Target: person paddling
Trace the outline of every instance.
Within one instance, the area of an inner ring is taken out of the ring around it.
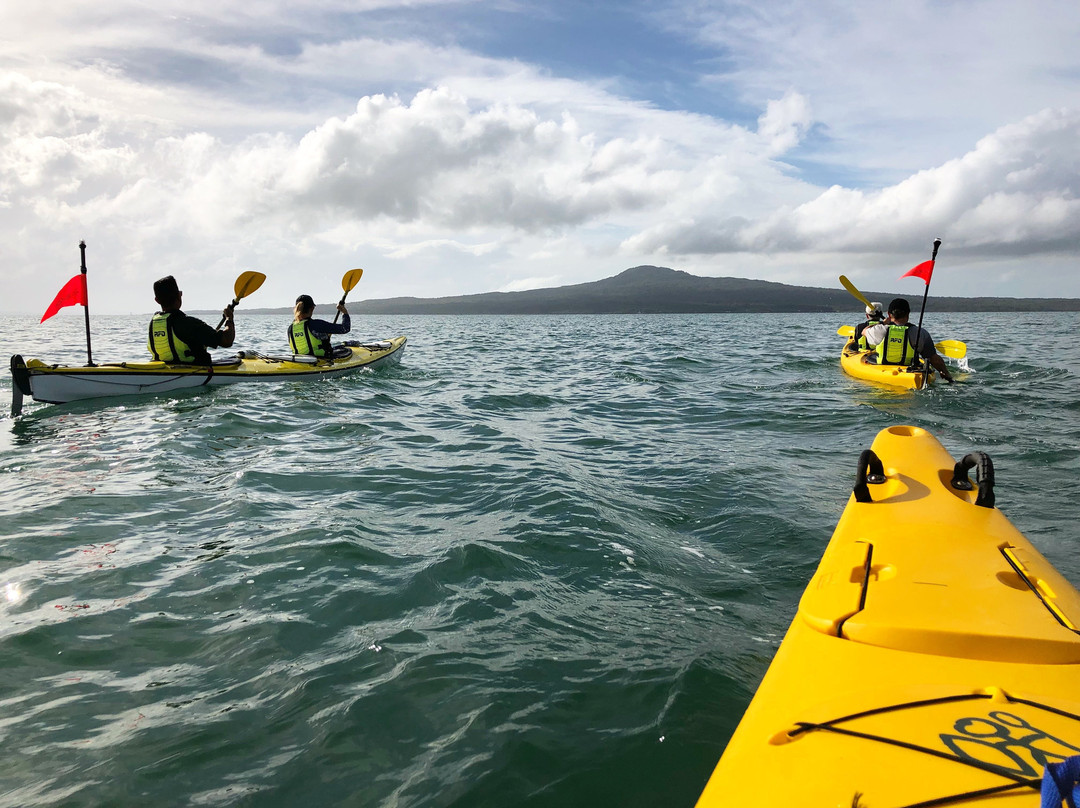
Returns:
[[[865,330],[869,327],[883,322],[885,318],[881,303],[872,301],[870,305],[865,307],[865,313],[866,317],[865,321],[855,326],[854,331],[853,339],[859,350],[867,350],[868,346],[863,335]]]
[[[352,328],[350,316],[343,302],[338,303],[337,310],[342,316],[341,324],[313,318],[315,304],[311,296],[303,294],[296,299],[294,310],[294,321],[289,327],[287,333],[292,353],[327,358],[333,357],[333,347],[330,340],[331,334],[348,334]]]
[[[866,328],[862,334],[869,348],[877,347],[877,359],[879,364],[908,365],[914,358],[915,354],[924,357],[947,382],[952,383],[953,379],[944,361],[937,352],[933,339],[925,328],[909,324],[910,303],[905,298],[894,298],[889,305],[888,316],[884,322]]]
[[[153,284],[155,299],[162,309],[150,321],[148,336],[148,348],[155,361],[184,364],[211,365],[212,360],[207,348],[226,348],[232,346],[235,338],[235,327],[233,317],[234,301],[223,310],[224,329],[216,330],[200,319],[187,315],[181,311],[182,292],[173,276],[169,275],[160,279]]]

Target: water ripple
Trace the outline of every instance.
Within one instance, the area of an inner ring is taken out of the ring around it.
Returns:
[[[994,456],[1000,507],[1072,581],[1080,581],[1072,514],[1080,485],[1080,356],[1067,339],[1071,315],[1025,315],[1028,331],[1048,336],[1019,352],[1012,315],[935,315],[933,333],[968,341],[971,370],[958,385],[905,394],[848,379],[838,369],[840,318],[815,314],[783,318],[799,338],[776,345],[777,318],[756,315],[360,318],[369,336],[410,335],[404,364],[344,378],[218,388],[179,395],[52,407],[35,405],[0,426],[0,492],[5,506],[0,609],[0,738],[9,752],[0,768],[0,806],[97,804],[477,806],[481,805],[692,804],[774,652],[848,496],[859,453],[884,426],[907,422],[932,429],[955,455],[981,448]],[[144,325],[139,318],[106,318],[97,355],[136,356]],[[239,323],[241,347],[273,348],[281,334],[277,318],[246,315]],[[47,323],[46,341],[62,340],[70,323],[60,316]],[[34,333],[29,319],[3,333]]]

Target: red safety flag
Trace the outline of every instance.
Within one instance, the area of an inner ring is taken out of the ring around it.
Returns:
[[[86,274],[80,273],[67,282],[54,299],[39,322],[43,322],[56,314],[61,308],[76,305],[87,306]]]
[[[911,276],[917,277],[923,279],[927,287],[930,282],[934,267],[934,260],[928,260],[914,267],[910,270],[902,275],[901,278]]]

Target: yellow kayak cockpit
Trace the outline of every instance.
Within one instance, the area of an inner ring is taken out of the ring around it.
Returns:
[[[1080,663],[1080,596],[997,509],[976,505],[976,490],[959,490],[952,484],[957,472],[952,459],[928,433],[912,427],[894,427],[878,445],[884,479],[867,484],[868,501],[859,502],[854,494],[836,532],[845,538],[830,544],[800,603],[799,616],[817,630],[862,643],[912,652],[999,661],[1026,661],[1053,664]],[[905,472],[889,466],[889,440],[904,440]],[[910,444],[925,437],[930,443],[913,457]],[[986,603],[995,604],[990,615]]]

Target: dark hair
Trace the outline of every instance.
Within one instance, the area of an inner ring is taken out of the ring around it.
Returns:
[[[171,303],[179,297],[180,291],[177,283],[175,279],[171,274],[160,279],[153,284],[153,288],[156,300],[165,303]]]
[[[890,302],[888,310],[890,314],[903,315],[910,315],[910,304],[905,298],[895,298]]]
[[[313,299],[310,295],[302,294],[296,300],[296,304],[302,304],[304,310],[314,309],[315,305]]]

